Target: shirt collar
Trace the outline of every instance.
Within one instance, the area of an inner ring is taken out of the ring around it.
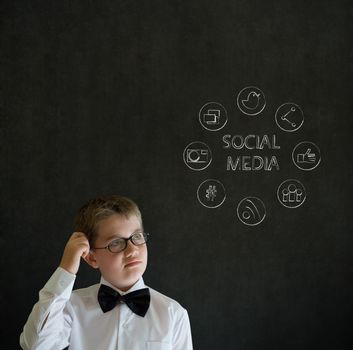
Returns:
[[[131,292],[141,289],[146,288],[146,286],[142,277],[127,291],[125,292],[120,290],[116,287],[107,281],[101,276],[100,284],[103,284],[108,286],[112,288],[117,291],[120,295],[124,295]]]

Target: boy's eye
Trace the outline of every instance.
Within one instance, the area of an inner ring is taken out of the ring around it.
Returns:
[[[112,247],[120,247],[125,246],[125,241],[121,239],[117,239],[115,240],[111,242],[110,242],[109,246]]]
[[[144,241],[144,237],[142,233],[140,232],[133,234],[132,237],[132,241],[138,243]]]

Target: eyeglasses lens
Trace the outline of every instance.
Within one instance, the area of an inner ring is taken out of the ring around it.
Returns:
[[[127,241],[129,240],[136,246],[145,244],[147,241],[147,234],[138,232],[138,233],[133,234],[129,239],[118,238],[111,242],[108,247],[110,251],[114,253],[118,253],[124,250],[127,246]]]

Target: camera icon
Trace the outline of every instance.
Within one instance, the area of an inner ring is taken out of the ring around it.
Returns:
[[[208,167],[212,161],[212,154],[211,150],[208,145],[202,142],[197,141],[191,143],[184,149],[183,156],[184,162],[187,167],[193,170],[199,171],[204,169]]]
[[[186,160],[188,163],[199,164],[204,163],[208,163],[209,159],[209,153],[207,149],[187,149],[187,155]]]

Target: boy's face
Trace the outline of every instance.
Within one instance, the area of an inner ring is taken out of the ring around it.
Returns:
[[[113,253],[106,249],[98,249],[91,251],[87,260],[94,268],[99,268],[102,275],[105,279],[120,290],[125,291],[132,287],[143,274],[147,265],[147,249],[146,244],[136,246],[128,240],[126,249],[118,253]],[[98,229],[98,235],[94,247],[105,247],[116,238],[128,238],[133,234],[143,230],[139,219],[134,214],[127,218],[122,215],[115,214],[99,222]]]

